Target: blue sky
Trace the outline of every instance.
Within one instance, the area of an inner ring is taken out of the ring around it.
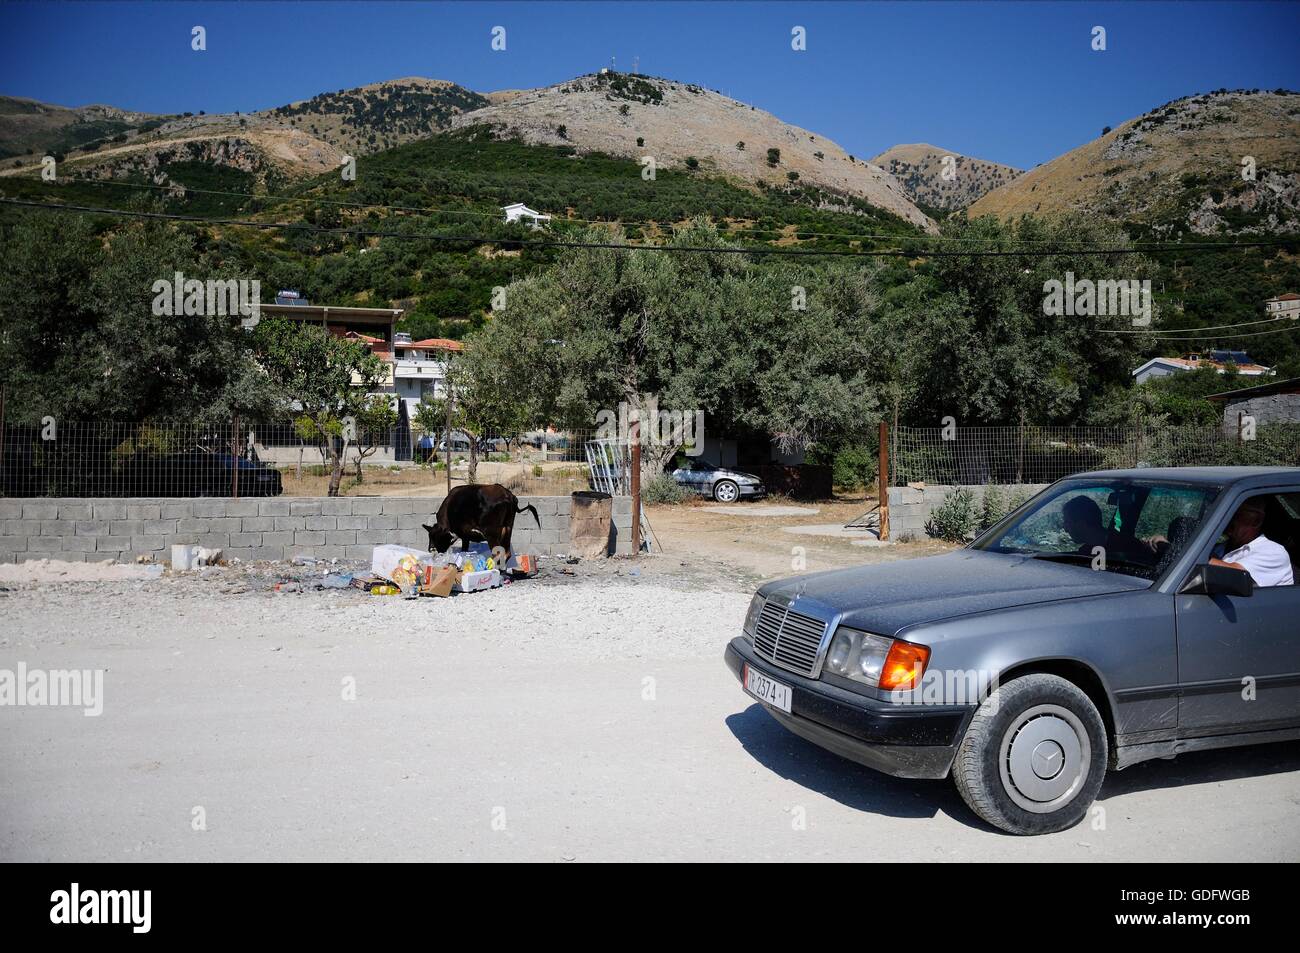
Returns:
[[[639,55],[641,71],[716,88],[838,142],[851,153],[869,157],[895,143],[924,141],[982,158],[1030,168],[1097,136],[1101,131],[1173,98],[1220,87],[1300,89],[1300,3],[1024,3],[1002,2],[821,3],[633,2],[603,3],[52,3],[0,5],[0,92],[66,105],[100,102],[150,112],[253,111],[336,89],[409,75],[447,79],[479,91],[547,85],[615,62],[623,70]],[[496,24],[506,27],[507,51],[492,52],[489,33]],[[806,27],[808,50],[791,51],[791,27]],[[208,50],[190,50],[192,26],[206,27]],[[1092,27],[1108,31],[1105,52],[1090,49]]]

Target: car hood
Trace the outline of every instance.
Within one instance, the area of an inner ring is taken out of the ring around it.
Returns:
[[[892,636],[905,627],[971,614],[1031,604],[1150,588],[1150,580],[1077,566],[1037,560],[1030,557],[962,549],[945,555],[846,568],[776,581],[759,588],[762,595],[794,599],[793,607],[827,619],[837,616],[840,624]]]
[[[744,479],[761,482],[761,478],[756,475],[743,471],[736,470],[728,468],[720,468],[712,473],[715,478],[721,478]]]

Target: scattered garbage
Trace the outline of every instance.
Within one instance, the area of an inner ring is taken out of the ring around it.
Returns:
[[[285,580],[274,585],[274,591],[283,593],[298,592],[302,592],[302,587],[301,583],[295,580]]]
[[[353,583],[354,578],[351,573],[332,573],[323,577],[318,585],[318,588],[337,589],[345,589],[350,587]]]

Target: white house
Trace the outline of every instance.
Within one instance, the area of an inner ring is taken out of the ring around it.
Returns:
[[[406,403],[409,418],[414,418],[416,407],[423,398],[438,399],[446,396],[446,374],[448,357],[464,349],[462,343],[454,340],[432,338],[413,342],[409,334],[397,332],[393,343],[394,361],[393,373],[394,389],[398,397]]]
[[[1284,318],[1295,319],[1300,318],[1300,294],[1292,293],[1287,293],[1265,300],[1265,310],[1270,318]]]
[[[539,228],[541,224],[551,220],[551,216],[540,213],[530,208],[523,203],[515,203],[502,207],[505,214],[505,223],[511,223],[526,220],[530,222],[533,228]]]

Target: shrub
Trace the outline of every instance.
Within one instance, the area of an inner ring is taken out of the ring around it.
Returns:
[[[973,532],[976,524],[976,513],[973,493],[969,489],[959,488],[946,496],[943,502],[932,510],[930,519],[926,525],[926,532],[931,536],[953,542],[965,542]]]
[[[869,447],[865,445],[846,446],[837,451],[832,462],[832,480],[835,485],[850,488],[865,486],[875,481],[878,463],[877,454]]]
[[[684,502],[688,496],[687,492],[670,476],[664,474],[655,477],[642,485],[641,490],[642,502],[649,504],[676,504]]]
[[[532,469],[532,475],[535,477],[541,477],[544,472],[543,467],[539,464],[535,464]]]
[[[772,147],[767,150],[767,162],[770,166],[774,167],[780,163],[780,152],[779,148]]]
[[[986,487],[981,502],[977,530],[981,533],[1002,519],[1009,511],[1002,487],[996,484],[992,484]]]

